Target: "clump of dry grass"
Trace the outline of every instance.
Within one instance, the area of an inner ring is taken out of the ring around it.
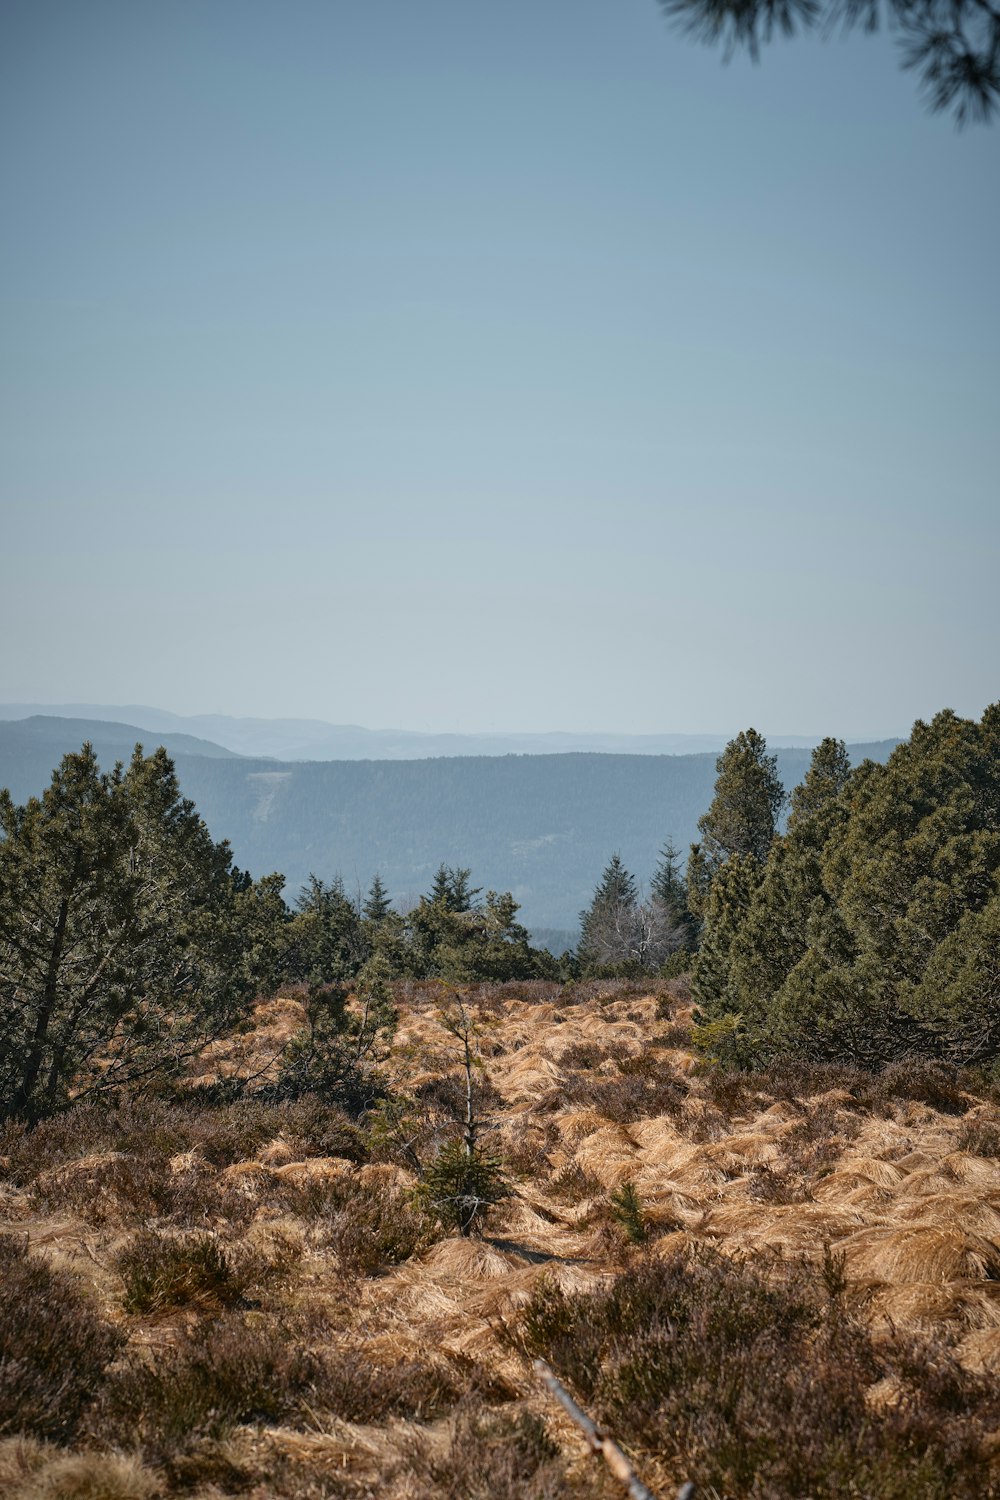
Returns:
[[[153,1500],[163,1493],[160,1478],[132,1457],[116,1454],[88,1453],[68,1454],[52,1445],[21,1438],[0,1443],[0,1493],[8,1500]]]

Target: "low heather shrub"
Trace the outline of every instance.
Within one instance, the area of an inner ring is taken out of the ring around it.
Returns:
[[[545,1357],[615,1436],[656,1457],[678,1475],[695,1479],[702,1491],[732,1500],[800,1500],[838,1500],[848,1494],[871,1500],[901,1500],[908,1495],[954,1500],[983,1500],[1000,1492],[984,1439],[1000,1422],[1000,1397],[993,1383],[964,1372],[941,1341],[887,1340],[881,1345],[846,1313],[835,1264],[820,1279],[800,1267],[778,1271],[704,1254],[635,1265],[602,1290],[569,1296],[544,1283],[536,1291],[514,1336],[526,1353]],[[880,1403],[867,1395],[883,1380],[893,1397]]]
[[[207,1439],[220,1439],[237,1424],[296,1421],[310,1404],[324,1373],[321,1358],[295,1345],[277,1325],[251,1316],[230,1313],[204,1322],[182,1336],[175,1346],[158,1354],[155,1362],[135,1355],[109,1380],[90,1424],[95,1437],[122,1447],[139,1447],[149,1462],[166,1463]]]
[[[124,1341],[123,1335],[99,1316],[72,1275],[52,1268],[41,1256],[30,1253],[24,1240],[0,1234],[0,1435],[19,1433],[64,1442],[73,1439],[87,1405],[103,1383],[107,1369]]]
[[[959,1149],[974,1155],[990,1159],[1000,1159],[1000,1120],[984,1119],[965,1121],[959,1131],[956,1143]]]
[[[464,1500],[568,1500],[572,1497],[604,1493],[588,1486],[581,1489],[568,1483],[557,1445],[549,1438],[544,1422],[534,1414],[523,1411],[463,1413],[455,1424],[448,1449],[443,1452],[429,1444],[416,1444],[407,1468],[421,1485],[419,1494],[454,1497]]]

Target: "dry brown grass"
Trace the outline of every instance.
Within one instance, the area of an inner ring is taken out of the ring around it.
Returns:
[[[775,1275],[785,1266],[821,1267],[830,1250],[843,1254],[844,1304],[866,1338],[934,1338],[944,1366],[977,1377],[1000,1372],[1000,1134],[996,1103],[947,1070],[910,1067],[874,1080],[841,1068],[731,1078],[706,1069],[689,1048],[689,1015],[681,985],[654,992],[601,980],[582,985],[479,986],[466,997],[480,1028],[485,1146],[503,1157],[514,1195],[491,1211],[482,1240],[445,1239],[412,1203],[413,1163],[390,1132],[309,1099],[269,1106],[252,1097],[210,1106],[203,1091],[106,1112],[84,1107],[29,1134],[9,1126],[0,1139],[0,1225],[29,1242],[39,1263],[70,1277],[122,1353],[61,1432],[25,1421],[22,1446],[0,1445],[0,1489],[22,1500],[68,1495],[125,1500],[185,1493],[206,1500],[240,1495],[438,1500],[454,1495],[506,1500],[610,1495],[573,1432],[548,1405],[509,1336],[545,1283],[572,1299],[596,1293],[639,1256],[658,1266],[707,1253]],[[454,1041],[439,1020],[439,987],[400,986],[400,1023],[388,1069],[394,1093],[411,1097],[403,1123],[433,1144],[455,1107]],[[247,1033],[202,1062],[199,1085],[262,1065],[302,1022],[295,997],[261,1006]],[[648,1479],[667,1490],[687,1473],[655,1443],[644,1452]],[[621,1220],[622,1184],[631,1184],[643,1242],[632,1246]],[[949,1428],[940,1396],[921,1398],[922,1432]],[[895,1399],[884,1372],[869,1381],[872,1410]],[[883,1476],[860,1493],[897,1498]],[[984,1458],[979,1493],[992,1494],[993,1474]],[[129,1452],[130,1422],[144,1453]],[[183,1399],[165,1394],[167,1372]]]

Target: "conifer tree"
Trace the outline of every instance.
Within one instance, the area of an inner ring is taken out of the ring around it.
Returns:
[[[830,838],[845,825],[849,810],[842,795],[851,772],[844,742],[828,738],[814,749],[805,779],[791,794],[792,811],[786,835],[774,839],[766,866],[739,933],[733,939],[731,963],[731,988],[735,1006],[748,1016],[777,993],[793,970],[811,948],[825,954],[827,961],[845,956],[845,935],[823,877],[823,854]]]
[[[695,946],[697,931],[697,922],[689,908],[686,882],[680,870],[681,854],[669,839],[661,851],[659,860],[650,883],[651,898],[661,909],[664,922],[676,935],[676,947],[689,949]]]
[[[318,985],[340,983],[354,976],[367,956],[368,950],[358,908],[347,895],[340,874],[327,884],[313,873],[299,892],[291,935],[289,966],[293,977]]]
[[[146,759],[138,745],[129,765],[102,775],[91,745],[64,758],[43,795],[18,808],[5,790],[0,797],[0,1113],[34,1120],[61,1107],[72,1093],[80,1098],[176,1066],[233,1018],[235,1009],[256,988],[254,946],[271,962],[284,914],[279,882],[257,895],[241,878],[234,886],[228,845],[214,843],[191,803],[180,797],[173,766],[162,748]]]
[[[619,930],[636,906],[638,895],[638,887],[634,876],[625,868],[619,853],[615,852],[606,866],[589,907],[580,914],[581,934],[578,949],[579,958],[583,964],[601,964],[615,961],[609,957],[612,935]]]
[[[381,879],[380,875],[376,873],[373,879],[367,896],[362,909],[362,914],[365,919],[376,926],[383,922],[392,910],[392,903],[388,892]]]
[[[766,859],[785,801],[785,793],[777,773],[777,758],[767,754],[765,739],[752,728],[741,732],[728,744],[716,763],[717,776],[713,800],[708,810],[698,821],[702,849],[713,871],[733,855],[750,856],[760,867]]]

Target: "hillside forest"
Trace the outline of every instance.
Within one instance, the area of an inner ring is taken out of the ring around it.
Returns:
[[[689,850],[665,844],[653,869],[633,872],[614,849],[581,917],[579,945],[558,957],[533,945],[512,892],[479,889],[466,865],[441,862],[424,894],[401,910],[378,875],[364,894],[314,875],[292,894],[278,873],[253,878],[209,832],[163,748],[102,770],[91,744],[63,758],[41,797],[0,796],[0,1488],[21,1500],[260,1496],[596,1500],[618,1492],[539,1385],[531,1360],[544,1357],[577,1400],[622,1440],[648,1485],[665,1496],[687,1479],[716,1498],[999,1495],[1000,1239],[1000,704],[973,722],[944,710],[880,761],[851,762],[843,742],[824,739],[789,794],[763,738],[750,728],[727,744]]]

